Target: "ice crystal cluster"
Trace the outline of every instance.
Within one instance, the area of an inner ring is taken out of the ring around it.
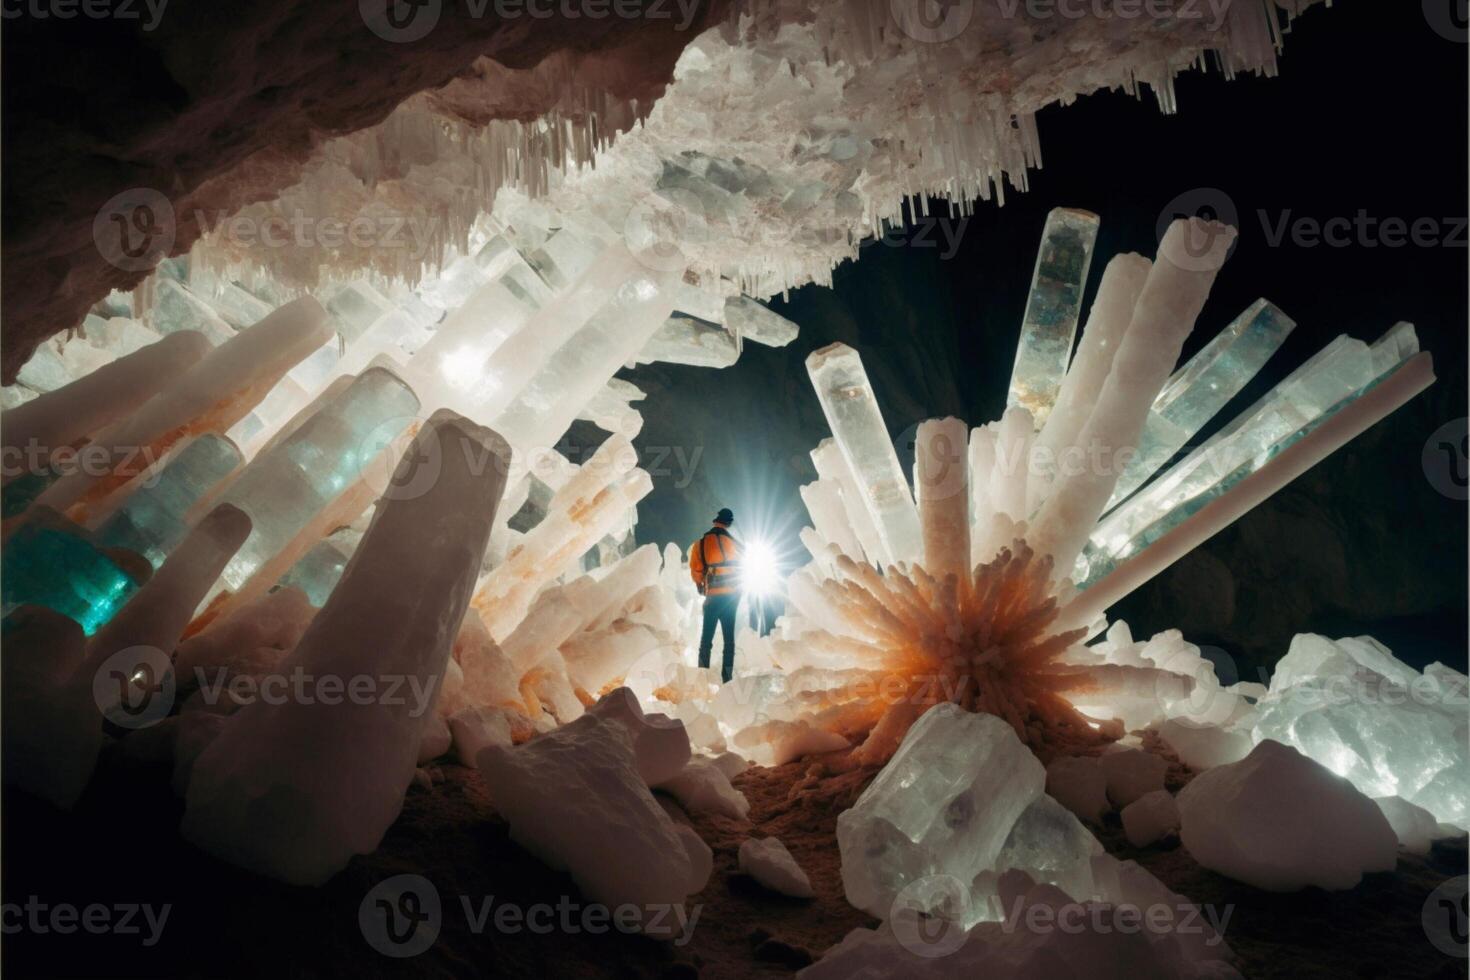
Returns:
[[[173,763],[186,837],[222,858],[292,882],[320,882],[380,842],[420,764],[449,754],[484,771],[515,838],[602,900],[677,903],[704,886],[711,854],[650,795],[740,818],[749,806],[729,780],[749,760],[769,765],[856,746],[856,762],[885,763],[910,738],[962,739],[974,725],[1006,752],[1152,727],[1199,766],[1239,764],[1259,738],[1288,742],[1374,795],[1396,829],[1465,818],[1463,724],[1448,713],[1298,711],[1287,695],[1349,663],[1318,657],[1272,688],[1221,687],[1197,650],[1174,633],[1135,643],[1121,623],[1089,647],[1109,606],[1428,384],[1433,375],[1407,324],[1372,345],[1342,337],[1181,460],[1171,462],[1279,346],[1292,321],[1264,300],[1242,313],[1186,365],[1175,362],[1229,250],[1232,230],[1198,220],[1174,224],[1155,258],[1114,257],[1077,339],[1097,217],[1060,209],[1046,225],[1004,417],[982,426],[937,419],[921,427],[915,473],[903,473],[858,352],[839,346],[814,353],[807,365],[833,434],[811,453],[820,479],[805,488],[812,560],[788,581],[788,612],[771,636],[742,635],[739,678],[723,687],[692,663],[697,599],[676,545],[634,547],[638,504],[652,487],[634,449],[642,392],[614,375],[625,365],[661,361],[720,368],[737,362],[746,343],[787,346],[798,328],[764,304],[781,290],[816,282],[901,215],[999,197],[1040,161],[1035,111],[1101,88],[1151,86],[1170,112],[1174,74],[1211,58],[1225,71],[1272,71],[1282,24],[1308,2],[1232,4],[1226,22],[1041,18],[1021,7],[978,2],[956,32],[877,0],[756,4],[689,42],[666,94],[653,107],[619,104],[553,59],[533,74],[550,116],[493,122],[498,65],[406,102],[377,128],[322,143],[296,187],[238,213],[258,225],[289,215],[403,227],[410,247],[251,245],[222,227],[39,349],[3,397],[5,458],[26,460],[4,483],[5,779],[65,807],[81,797],[104,745]],[[1100,862],[1030,772],[1012,824],[985,830],[986,852],[1010,856],[987,882],[1028,901],[1157,893],[1161,887]],[[1141,752],[1108,762],[1107,798],[1128,802],[1162,788]],[[610,433],[595,455],[575,463],[552,448],[578,418]],[[1064,874],[1035,853],[1055,830],[1077,845]],[[748,860],[800,891],[774,844]],[[1343,655],[1381,678],[1400,679],[1386,652],[1367,661]],[[1400,732],[1435,746],[1414,756]]]
[[[1154,260],[1128,254],[1111,259],[1072,355],[1098,223],[1094,215],[1058,209],[1044,230],[1003,419],[973,429],[957,419],[932,420],[918,426],[912,486],[903,472],[858,352],[840,344],[812,353],[807,365],[833,435],[811,454],[820,479],[802,490],[813,524],[804,534],[813,562],[793,575],[775,654],[778,663],[847,673],[825,687],[820,727],[867,738],[860,755],[881,761],[917,714],[941,700],[1004,717],[1027,741],[1072,740],[1121,722],[1129,730],[1160,720],[1152,711],[1208,696],[1216,678],[1195,663],[1111,662],[1080,642],[1103,629],[1104,609],[1433,381],[1409,324],[1395,326],[1373,345],[1340,337],[1176,465],[1166,465],[1266,363],[1294,324],[1266,300],[1254,303],[1181,367],[1175,364],[1232,246],[1234,230],[1192,219],[1170,227]],[[1213,722],[1230,721],[1226,691]]]

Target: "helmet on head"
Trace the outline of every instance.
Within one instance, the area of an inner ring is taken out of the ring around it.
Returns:
[[[734,516],[731,510],[727,508],[721,508],[714,519],[714,523],[728,525],[734,523]]]

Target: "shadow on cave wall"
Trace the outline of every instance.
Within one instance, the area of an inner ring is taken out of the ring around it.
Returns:
[[[1432,446],[1435,433],[1458,419],[1462,439],[1466,404],[1465,248],[1337,248],[1272,242],[1269,230],[1285,216],[1321,219],[1358,213],[1411,220],[1466,213],[1464,148],[1420,159],[1414,181],[1398,180],[1403,159],[1390,143],[1367,145],[1354,136],[1357,106],[1430,82],[1464,102],[1463,51],[1433,34],[1408,6],[1387,23],[1380,8],[1335,10],[1333,29],[1294,35],[1278,80],[1183,77],[1178,117],[1118,94],[1099,95],[1040,116],[1048,166],[1002,208],[984,203],[971,221],[920,218],[837,270],[833,288],[807,287],[772,306],[801,325],[801,336],[786,350],[747,345],[737,366],[721,371],[657,364],[624,373],[649,393],[639,445],[656,487],[640,510],[640,541],[691,541],[720,505],[750,515],[743,527],[765,524],[802,555],[795,533],[807,520],[796,487],[816,477],[806,452],[828,431],[804,369],[805,355],[836,340],[860,349],[905,468],[912,454],[903,437],[925,418],[954,414],[976,425],[1000,414],[1044,214],[1056,205],[1088,208],[1104,218],[1087,302],[1108,258],[1122,250],[1154,254],[1157,217],[1176,194],[1217,187],[1237,213],[1242,236],[1184,353],[1187,357],[1252,301],[1264,295],[1298,320],[1298,328],[1262,373],[1219,417],[1228,420],[1339,332],[1371,341],[1399,319],[1416,323],[1422,346],[1434,354],[1439,383],[1111,610],[1143,636],[1177,626],[1193,642],[1222,648],[1248,680],[1282,656],[1294,633],[1373,634],[1418,667],[1435,660],[1466,666],[1466,505],[1435,487],[1453,488],[1450,448]],[[1370,48],[1394,60],[1369,76],[1352,73],[1341,52]]]

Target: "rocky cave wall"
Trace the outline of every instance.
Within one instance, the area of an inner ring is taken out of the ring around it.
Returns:
[[[310,153],[322,140],[373,126],[414,93],[451,86],[437,101],[439,110],[482,124],[490,118],[533,119],[556,107],[548,101],[559,86],[517,85],[542,65],[645,107],[659,96],[684,45],[724,10],[723,0],[699,0],[687,30],[671,18],[498,19],[473,14],[484,5],[442,3],[436,28],[412,43],[391,43],[370,30],[362,12],[373,2],[319,3],[294,0],[173,0],[155,24],[141,9],[139,18],[6,18],[4,47],[3,322],[0,379],[9,384],[39,342],[78,323],[88,308],[113,289],[133,289],[144,275],[107,264],[93,240],[93,218],[111,197],[133,187],[150,187],[170,197],[176,218],[172,254],[184,253],[201,232],[198,214],[230,213],[249,202],[268,199],[295,181]]]

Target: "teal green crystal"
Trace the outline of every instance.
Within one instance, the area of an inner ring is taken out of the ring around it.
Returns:
[[[76,621],[89,636],[110,620],[138,588],[138,584],[118,564],[91,541],[83,529],[55,513],[37,515],[16,530],[6,542],[0,560],[1,616],[29,603],[49,608]]]
[[[362,373],[277,444],[261,452],[222,495],[220,500],[241,507],[254,522],[249,537],[228,563],[222,575],[223,586],[235,590],[281,550],[330,502],[363,476],[364,468],[416,418],[420,402],[409,386],[385,368],[372,367]]]
[[[20,515],[53,483],[59,478],[60,473],[52,471],[25,472],[8,481],[0,492],[0,517],[7,519]]]
[[[237,468],[243,460],[239,450],[230,440],[215,434],[206,434],[188,444],[169,461],[160,474],[135,491],[96,531],[95,537],[103,546],[125,548],[143,555],[156,569],[188,532],[186,516],[202,496]]]
[[[323,607],[340,578],[361,537],[361,533],[348,529],[343,529],[329,536],[309,550],[280,580],[279,586],[300,588],[313,606]]]

